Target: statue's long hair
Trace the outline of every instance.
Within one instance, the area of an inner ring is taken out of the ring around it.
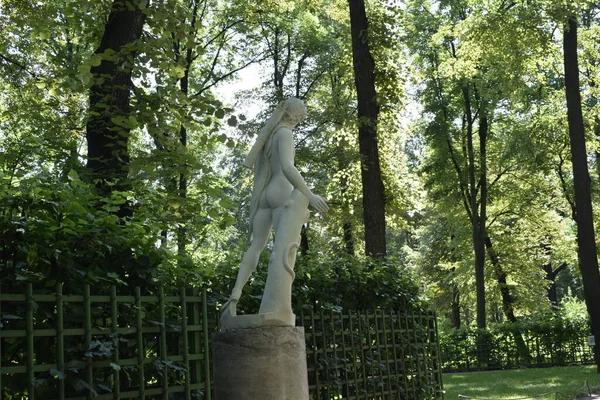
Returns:
[[[271,178],[272,173],[269,160],[271,156],[272,148],[271,142],[275,132],[279,129],[282,121],[295,124],[300,123],[306,114],[306,107],[303,101],[293,97],[291,97],[286,100],[279,103],[261,130],[257,138],[255,143],[244,161],[244,165],[250,168],[254,167],[254,183],[250,209],[249,225],[250,237],[252,240],[253,226],[253,221],[259,206],[259,201]]]

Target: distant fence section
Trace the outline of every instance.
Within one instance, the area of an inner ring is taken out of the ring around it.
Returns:
[[[30,282],[22,294],[0,294],[0,398],[5,400],[28,399],[86,400],[91,399],[211,399],[213,385],[211,369],[210,336],[217,328],[218,311],[208,306],[206,289],[184,288],[167,293],[160,287],[152,295],[142,294],[140,288],[117,287],[103,288],[101,294],[93,293],[89,285],[77,289],[81,294],[63,294],[64,287],[58,284],[54,290],[36,294]],[[299,314],[297,324],[305,327],[310,394],[312,400],[339,399],[442,399],[441,363],[435,316],[431,313],[347,313],[317,312]]]
[[[495,326],[485,330],[469,329],[459,329],[441,333],[441,358],[444,372],[456,372],[484,370],[507,369],[523,367],[537,367],[562,366],[576,364],[588,364],[594,362],[593,348],[587,345],[587,338],[591,328],[585,323],[573,324],[556,321],[550,324],[506,324]]]

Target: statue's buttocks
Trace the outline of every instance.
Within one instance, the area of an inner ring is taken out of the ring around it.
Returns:
[[[281,161],[277,150],[280,136],[287,133],[283,128],[278,130],[273,135],[273,137],[270,143],[270,156],[267,161],[268,161],[271,171],[271,176],[263,193],[264,199],[264,204],[262,197],[259,207],[264,208],[276,209],[285,206],[289,199],[294,188],[284,173],[281,166]],[[292,132],[288,130],[290,136]]]

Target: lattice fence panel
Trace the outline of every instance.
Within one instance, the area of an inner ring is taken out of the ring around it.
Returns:
[[[210,398],[211,386],[209,319],[206,304],[206,290],[180,288],[176,295],[166,295],[161,287],[155,295],[142,295],[139,287],[134,290],[135,295],[118,295],[116,286],[110,287],[110,294],[94,295],[87,284],[83,289],[83,295],[63,295],[63,285],[58,285],[54,294],[33,294],[32,284],[28,284],[25,294],[0,294],[0,309],[3,325],[0,331],[1,356],[0,377],[1,398],[56,399],[128,399],[132,398],[175,399]]]
[[[304,313],[299,316],[298,324],[305,327],[309,375],[309,387],[312,399],[317,400],[342,399],[441,399],[443,390],[436,321],[434,313],[399,313],[395,312],[353,313],[344,314],[331,312]]]

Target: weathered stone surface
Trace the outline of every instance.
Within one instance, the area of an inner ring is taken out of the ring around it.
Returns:
[[[236,330],[216,333],[212,335],[215,391],[216,400],[309,400],[304,329],[300,327],[260,327],[262,328]]]

